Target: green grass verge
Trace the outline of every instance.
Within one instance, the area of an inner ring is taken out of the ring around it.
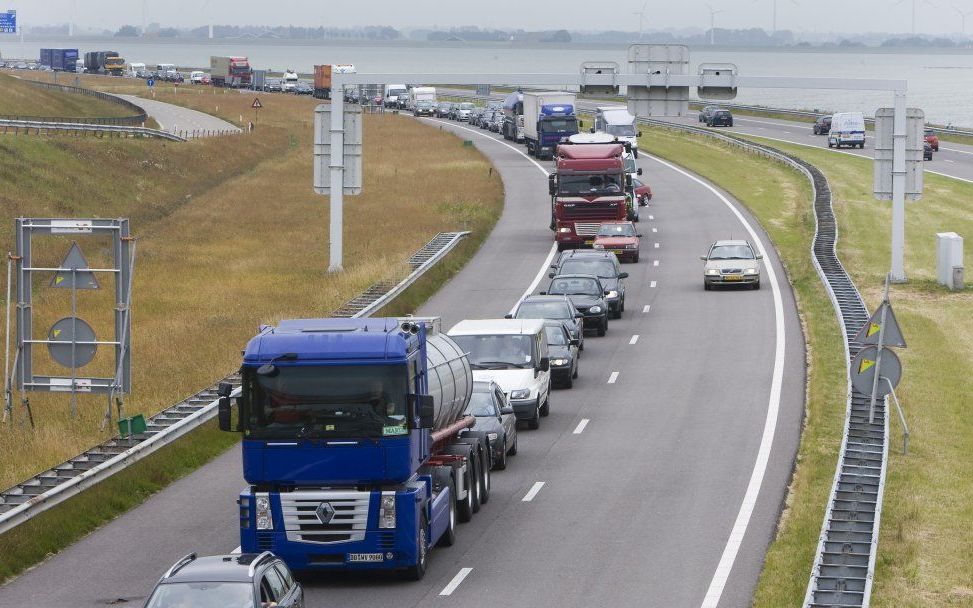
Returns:
[[[751,211],[771,237],[795,293],[807,341],[808,377],[805,425],[788,499],[781,517],[777,536],[769,551],[755,601],[756,606],[775,607],[799,605],[805,589],[835,464],[835,454],[840,446],[845,404],[845,365],[841,333],[830,300],[813,266],[809,252],[815,229],[810,186],[804,176],[786,166],[703,137],[687,135],[663,129],[643,127],[640,149],[678,164],[720,185]]]
[[[0,74],[0,115],[9,115],[43,117],[79,118],[132,116],[135,112],[131,108],[90,96],[40,88],[29,84],[8,74]]]

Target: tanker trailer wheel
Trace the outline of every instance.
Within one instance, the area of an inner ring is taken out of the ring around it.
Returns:
[[[406,580],[417,581],[422,579],[426,572],[428,553],[428,527],[426,514],[422,513],[420,517],[419,527],[416,538],[418,555],[416,563],[404,570],[403,576]],[[442,537],[444,538],[452,531],[455,540],[455,530],[447,530]],[[451,520],[453,517],[452,513],[455,510],[451,508]],[[455,527],[451,524],[451,528]]]
[[[479,496],[479,500],[480,504],[485,504],[489,501],[489,497],[491,488],[491,477],[490,470],[492,466],[492,461],[490,443],[487,433],[480,431],[474,431],[470,430],[463,433],[460,440],[472,446],[476,451],[478,456],[480,476],[481,482]]]
[[[450,492],[449,509],[449,523],[446,530],[439,539],[438,544],[445,547],[454,545],[456,538],[456,528],[458,516],[457,509],[457,505],[455,489],[455,483],[451,478],[447,484]]]

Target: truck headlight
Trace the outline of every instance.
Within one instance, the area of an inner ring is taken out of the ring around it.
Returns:
[[[530,394],[530,389],[519,389],[510,391],[510,399],[525,399],[529,398]]]
[[[748,268],[744,270],[744,274],[751,275],[757,274],[759,269],[755,268]]]
[[[595,305],[590,308],[589,311],[590,312],[594,314],[599,314],[602,310],[603,309],[599,306]]]
[[[557,230],[561,233],[569,233],[571,232],[571,228],[569,227],[562,227]]]
[[[705,271],[705,275],[710,276],[717,276],[720,274],[718,269],[706,269]]]
[[[258,493],[255,500],[256,508],[256,526],[257,530],[273,530],[273,522],[269,495],[265,493]]]
[[[638,245],[633,243],[634,244],[629,244],[625,246],[626,249],[630,249],[633,250],[638,249]]]
[[[567,359],[559,358],[557,359],[552,359],[551,361],[551,365],[554,366],[558,366],[558,367],[567,365],[568,362]]]
[[[379,529],[394,529],[396,526],[396,497],[394,492],[382,493],[379,514]]]
[[[603,244],[594,243],[592,247],[597,250],[602,250],[605,248]]]

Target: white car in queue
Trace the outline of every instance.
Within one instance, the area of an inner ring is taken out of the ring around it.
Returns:
[[[745,285],[752,289],[760,289],[760,261],[763,256],[756,252],[749,242],[745,240],[721,240],[715,242],[710,248],[707,254],[699,257],[704,263],[704,289],[709,290],[714,286],[724,286]]]
[[[517,421],[524,421],[531,430],[539,428],[540,418],[549,414],[551,383],[549,351],[544,326],[544,321],[540,319],[488,319],[461,321],[449,330],[448,335],[468,354],[474,381],[494,381],[502,388],[514,410]]]

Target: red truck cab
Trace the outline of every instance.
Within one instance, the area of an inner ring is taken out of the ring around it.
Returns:
[[[552,198],[552,217],[551,226],[555,233],[555,240],[559,250],[591,246],[602,222],[625,221],[627,210],[626,187],[626,174],[623,160],[624,146],[617,143],[563,143],[557,147],[556,172],[549,177],[549,191]]]
[[[924,138],[925,142],[931,146],[933,151],[938,152],[940,143],[937,133],[933,129],[925,128],[924,131]]]

